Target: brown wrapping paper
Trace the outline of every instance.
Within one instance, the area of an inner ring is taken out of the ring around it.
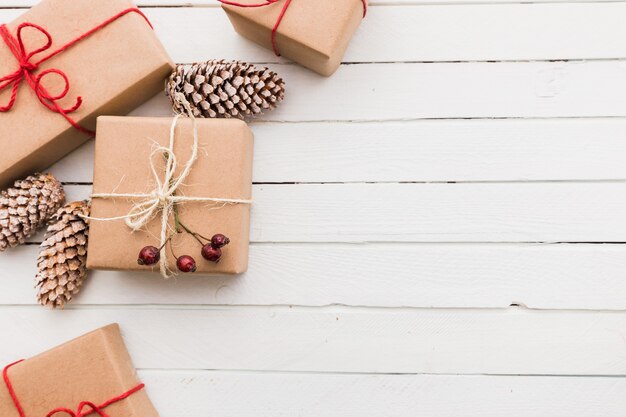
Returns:
[[[8,374],[14,390],[26,416],[44,417],[50,412],[60,407],[76,410],[80,402],[87,401],[100,405],[132,389],[140,383],[120,333],[119,326],[115,324],[97,330],[9,368]],[[107,407],[104,411],[112,417],[154,417],[158,416],[144,389],[137,392],[125,399]],[[8,390],[4,383],[0,381],[0,417],[19,417]]]
[[[140,15],[132,12],[41,65],[34,75],[52,67],[67,73],[71,87],[67,96],[58,102],[63,107],[71,107],[79,95],[83,98],[82,108],[69,115],[83,127],[94,131],[97,116],[103,114],[125,114],[163,89],[164,80],[172,70],[173,64],[151,28]],[[16,179],[46,168],[89,139],[88,135],[75,129],[60,115],[43,106],[26,82],[21,83],[14,109],[0,115],[0,145],[4,151],[0,155],[0,188]],[[8,25],[11,34],[15,35],[16,27],[23,22],[35,23],[45,28],[53,37],[53,45],[49,52],[93,28],[123,10],[134,6],[130,0],[45,0]],[[17,60],[0,38],[0,77],[10,74],[18,68]],[[23,34],[28,50],[36,50],[44,41],[43,35],[34,30],[25,29]],[[60,77],[53,75],[45,76],[43,84],[51,93],[61,93],[63,86]],[[10,88],[0,93],[0,106],[9,102]],[[34,56],[41,58],[47,53]]]
[[[363,4],[361,0],[294,0],[290,5],[280,25],[276,35],[276,44],[282,56],[286,57],[324,76],[330,76],[337,70],[353,35],[363,18]],[[222,5],[235,29],[242,36],[272,50],[272,30],[284,5],[283,1],[269,6],[249,8],[227,5]],[[237,0],[244,4],[261,3],[257,0]]]
[[[98,118],[93,194],[110,193],[151,193],[155,187],[155,179],[150,167],[150,156],[156,145],[168,146],[172,118],[103,117]],[[243,121],[230,119],[198,119],[199,156],[190,174],[175,194],[191,197],[250,199],[252,185],[253,133]],[[177,234],[170,242],[177,256],[190,255],[196,259],[198,267],[197,273],[212,274],[237,274],[247,271],[248,260],[250,204],[227,205],[215,210],[205,202],[184,202],[179,207],[181,221],[196,232],[209,238],[218,232],[230,237],[231,243],[223,249],[223,257],[217,265],[201,258],[201,245],[188,233]],[[140,249],[148,245],[158,247],[161,228],[160,212],[147,226],[146,230],[132,232],[123,220],[107,221],[91,220],[87,268],[114,270],[151,270],[152,268],[136,264]],[[133,206],[133,200],[116,198],[94,198],[90,217],[101,219],[127,215]],[[189,158],[193,141],[191,119],[181,118],[176,129],[175,154],[178,160],[178,174]],[[167,247],[162,253],[168,256],[170,267],[175,268],[175,258]],[[157,171],[163,179],[165,162],[156,158]],[[172,215],[169,224],[175,225]],[[158,264],[152,270],[158,271]]]

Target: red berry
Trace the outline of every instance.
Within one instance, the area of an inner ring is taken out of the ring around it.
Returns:
[[[177,260],[177,266],[180,271],[184,273],[191,273],[195,272],[197,268],[196,263],[196,262],[191,256],[185,255],[180,257]]]
[[[217,234],[212,237],[211,242],[211,246],[214,248],[218,249],[223,247],[229,244],[230,243],[230,239],[229,238],[222,234]]]
[[[222,255],[222,252],[220,248],[214,247],[209,244],[207,244],[202,247],[201,255],[208,261],[218,263]]]
[[[160,258],[160,253],[159,249],[153,246],[145,246],[140,252],[137,261],[139,265],[153,265],[159,262]]]

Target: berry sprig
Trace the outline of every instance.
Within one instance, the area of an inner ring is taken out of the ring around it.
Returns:
[[[230,243],[230,239],[222,234],[215,234],[210,240],[200,234],[193,231],[181,222],[177,205],[173,205],[173,210],[175,222],[175,231],[164,243],[160,248],[153,246],[146,246],[140,252],[137,261],[139,265],[151,266],[157,264],[161,258],[161,253],[166,246],[170,244],[170,249],[173,255],[176,260],[176,264],[179,271],[185,273],[194,273],[197,269],[197,265],[195,259],[189,255],[176,256],[170,243],[174,236],[181,233],[185,232],[193,236],[201,244],[201,256],[209,262],[218,263],[222,256],[222,248]],[[167,164],[169,155],[164,153],[164,159]]]
[[[201,235],[190,231],[183,227],[183,230],[195,237],[202,245],[201,252],[201,256],[207,261],[215,263],[219,263],[222,257],[222,248],[230,243],[229,238],[222,234],[216,234],[210,239],[205,238]],[[165,246],[169,243],[173,237],[172,235],[160,249],[154,246],[147,246],[141,249],[137,261],[139,265],[146,266],[151,266],[157,264],[161,258],[161,253]],[[192,256],[188,255],[177,256],[173,254],[176,259],[176,264],[179,271],[185,273],[194,273],[197,269],[197,265],[195,260]]]

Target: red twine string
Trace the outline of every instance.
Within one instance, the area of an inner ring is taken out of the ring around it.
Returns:
[[[80,402],[76,411],[63,407],[56,408],[48,413],[45,417],[53,417],[56,415],[65,414],[70,417],[85,417],[92,414],[97,414],[101,417],[109,417],[104,411],[104,409],[113,404],[121,401],[129,397],[139,391],[145,388],[145,384],[140,384],[130,390],[99,405],[93,403],[88,401],[84,401]],[[26,417],[22,407],[18,399],[8,375],[8,370],[13,366],[23,361],[21,360],[5,367],[3,371],[3,379],[20,417]]]
[[[272,30],[271,38],[272,48],[274,52],[277,56],[281,56],[280,52],[276,44],[276,34],[281,23],[290,5],[292,0],[285,0],[285,4],[284,4],[282,9]],[[258,3],[248,4],[230,0],[218,0],[220,3],[233,6],[245,8],[250,8],[263,7],[272,5],[281,1],[282,0],[266,0],[262,3]],[[367,0],[361,0],[364,8],[363,17],[365,17],[367,13]]]
[[[79,109],[82,104],[82,98],[78,96],[73,106],[66,108],[61,107],[57,102],[65,97],[70,89],[70,82],[67,74],[58,69],[47,69],[35,75],[41,64],[47,61],[129,13],[137,13],[145,19],[148,25],[152,26],[147,17],[137,8],[129,8],[113,16],[87,32],[49,53],[42,58],[34,60],[34,56],[50,49],[53,42],[52,37],[48,31],[37,24],[26,22],[19,25],[16,32],[16,36],[12,35],[5,24],[0,25],[0,35],[18,62],[19,68],[14,72],[0,78],[0,92],[7,88],[11,87],[11,95],[7,104],[0,107],[0,112],[7,112],[12,109],[16,101],[18,91],[22,81],[26,81],[42,104],[50,110],[60,114],[76,129],[91,136],[95,133],[81,126],[68,115]],[[44,45],[34,50],[29,52],[23,42],[22,31],[27,28],[35,29],[45,36],[46,40]],[[45,89],[41,81],[49,74],[55,74],[61,77],[64,84],[63,90],[58,95],[53,95]]]

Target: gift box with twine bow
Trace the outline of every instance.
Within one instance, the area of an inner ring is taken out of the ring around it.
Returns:
[[[252,183],[253,134],[245,122],[233,119],[192,119],[182,116],[170,118],[114,117],[103,116],[98,119],[89,244],[87,266],[92,269],[146,271],[160,272],[165,278],[180,273],[177,262],[181,256],[192,256],[196,264],[195,272],[205,274],[238,274],[247,271]],[[231,242],[221,249],[222,255],[218,262],[207,261],[201,254],[202,246],[215,234],[225,235]],[[152,265],[138,264],[138,255],[146,245],[160,249],[160,260]],[[198,132],[194,136],[194,123]]]

